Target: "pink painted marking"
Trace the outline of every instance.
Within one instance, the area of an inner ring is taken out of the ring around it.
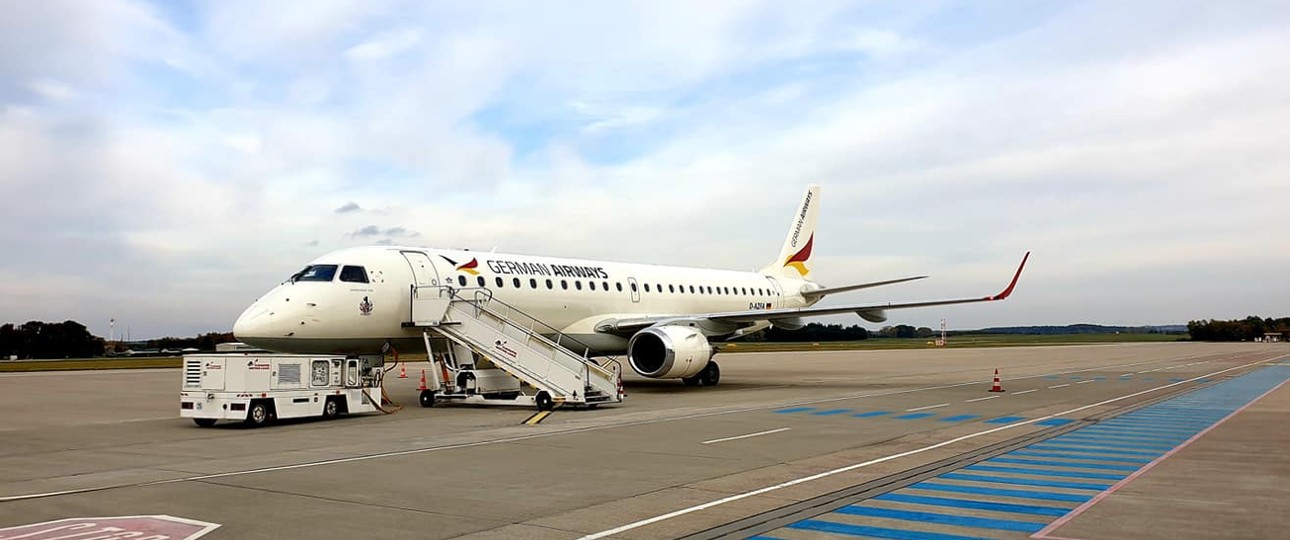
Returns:
[[[1103,499],[1131,482],[1177,452],[1185,448],[1209,432],[1288,383],[1290,383],[1289,378],[1221,419],[1217,422],[1190,438],[1174,449],[1156,459],[1083,504],[1034,534],[1029,538],[1048,540],[1079,540],[1047,535],[1084,512]]]

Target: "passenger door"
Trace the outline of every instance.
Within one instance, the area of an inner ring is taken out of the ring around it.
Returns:
[[[414,285],[418,287],[431,287],[439,285],[438,274],[433,264],[429,258],[425,253],[412,251],[401,251],[402,254],[410,266],[412,270],[414,278]]]
[[[639,285],[634,277],[629,277],[628,279],[631,298],[633,303],[639,303],[640,299]]]

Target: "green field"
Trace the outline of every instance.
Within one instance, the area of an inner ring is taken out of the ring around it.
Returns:
[[[1170,342],[1183,340],[1186,336],[1158,334],[1088,334],[1042,335],[982,334],[953,336],[948,338],[946,348],[965,348],[1027,346],[1049,346],[1136,342]],[[934,349],[934,339],[914,338],[899,339],[895,338],[876,338],[862,341],[772,343],[742,342],[719,345],[722,352],[732,353],[739,352],[796,351],[809,350],[874,350],[897,349]]]
[[[0,361],[0,372],[57,371],[84,370],[119,369],[164,368],[179,368],[182,364],[182,359],[178,357],[148,357],[146,358],[103,358],[47,360]]]
[[[1059,335],[1013,335],[992,334],[951,336],[946,348],[964,348],[1026,346],[1049,346],[1135,342],[1170,342],[1182,340],[1185,336],[1156,334],[1081,334]],[[179,368],[182,364],[182,357],[150,357],[146,358],[102,358],[53,360],[0,361],[0,372],[54,371],[155,368]],[[819,350],[933,349],[932,340],[920,338],[897,339],[893,338],[876,338],[862,341],[773,343],[755,342],[743,342],[719,344],[720,351],[727,353]],[[406,354],[402,360],[414,362],[426,360],[424,354]]]

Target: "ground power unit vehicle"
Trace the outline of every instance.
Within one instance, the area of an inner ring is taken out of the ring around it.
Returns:
[[[378,355],[351,357],[328,355],[305,355],[250,353],[192,354],[184,356],[182,387],[180,394],[180,417],[192,419],[200,427],[210,427],[220,420],[243,422],[256,427],[274,419],[313,417],[331,418],[341,414],[379,411],[382,397],[383,357]]]

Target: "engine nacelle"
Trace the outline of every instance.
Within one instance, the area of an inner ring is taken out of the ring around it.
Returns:
[[[705,367],[713,354],[712,348],[705,336],[700,332],[687,327],[675,326],[659,326],[645,329],[633,335],[628,344],[628,361],[633,370],[643,376],[651,378],[681,378],[695,376]]]

